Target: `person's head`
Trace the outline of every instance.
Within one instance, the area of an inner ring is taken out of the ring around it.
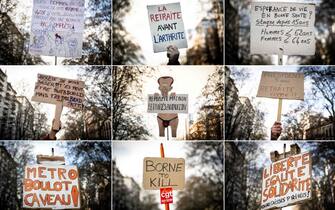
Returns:
[[[158,79],[159,89],[161,92],[163,96],[167,96],[169,91],[173,90],[172,89],[172,85],[174,81],[174,79],[172,77],[168,76],[163,76]]]

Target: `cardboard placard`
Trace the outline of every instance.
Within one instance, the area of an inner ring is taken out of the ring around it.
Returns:
[[[41,208],[64,209],[80,209],[80,201],[79,182],[78,180],[79,176],[77,166],[44,165],[31,165],[25,167],[25,171],[23,183],[23,208]]]
[[[185,160],[182,158],[167,158],[149,157],[145,157],[143,163],[143,186],[145,190],[160,190],[160,188],[171,188],[174,190],[182,190],[185,186]]]
[[[273,72],[263,71],[261,77],[260,83],[258,89],[257,97],[262,97],[280,99],[303,100],[304,100],[304,74],[295,72]]]
[[[183,48],[187,48],[187,42],[182,15],[180,3],[175,3],[156,5],[151,5],[147,6],[148,11],[148,15],[151,33],[153,45],[154,52],[162,52],[167,51],[167,47],[170,45],[176,45],[179,49]]]
[[[160,196],[161,204],[168,204],[173,203],[173,189],[171,188],[161,188],[160,191]]]
[[[284,55],[315,55],[315,34],[314,30],[315,18],[315,5],[311,4],[293,3],[263,2],[251,2],[251,41],[250,45],[251,54],[278,54],[282,53]],[[284,50],[280,53],[280,48]]]
[[[269,167],[264,168],[262,178],[262,190],[261,209],[264,210],[274,208],[283,208],[283,207],[307,200],[312,198],[311,192],[312,185],[312,181],[311,177],[312,173],[311,155],[307,152],[301,154],[295,155],[279,161],[272,163]]]
[[[81,57],[82,53],[82,49],[84,25],[85,0],[56,0],[52,1],[40,0],[33,0],[33,8],[30,40],[29,53],[36,55],[56,56],[65,57]]]
[[[34,96],[32,97],[32,101],[54,104],[62,103],[63,100],[63,106],[75,109],[82,109],[84,100],[85,92],[84,94],[85,83],[82,81],[76,80],[57,77],[42,74],[38,74],[38,80],[35,84]]]
[[[167,96],[163,96],[159,95],[149,94],[148,97],[148,103],[147,112],[150,113],[188,113],[188,95],[186,94],[179,94]]]

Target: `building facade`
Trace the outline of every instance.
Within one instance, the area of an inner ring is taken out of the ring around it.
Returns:
[[[329,118],[330,119],[323,120],[321,124],[314,126],[312,126],[305,130],[305,139],[310,140],[335,140],[335,129],[334,131],[335,126],[335,122],[334,122]]]
[[[7,79],[7,75],[0,69],[0,139],[4,139],[8,140],[15,139],[32,139],[33,124],[34,118],[34,108],[26,97],[22,96],[17,96],[17,93]]]
[[[247,188],[247,170],[245,166],[245,157],[238,148],[236,144],[232,142],[225,143],[225,167],[231,170],[226,170],[225,179],[225,200],[230,202],[226,202],[226,209],[232,210],[236,210],[247,209],[247,192],[246,194]]]
[[[11,156],[4,146],[0,146],[0,179],[0,201],[1,205],[0,205],[2,210],[14,210],[19,209],[18,199],[17,194],[17,164]]]
[[[0,12],[0,29],[1,27],[0,36],[0,63],[3,65],[14,65],[21,64],[23,61],[24,39],[23,35],[22,34],[8,15],[9,14],[5,13]]]

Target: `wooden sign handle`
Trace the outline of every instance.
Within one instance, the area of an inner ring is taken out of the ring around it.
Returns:
[[[59,130],[60,128],[60,120],[63,108],[63,103],[61,102],[56,104],[55,115],[52,127],[54,131],[55,130]]]
[[[278,106],[277,117],[277,121],[280,122],[281,121],[282,109],[282,100],[284,99],[278,99]]]
[[[160,146],[160,152],[161,158],[164,158],[165,156],[163,143],[161,143]],[[165,203],[165,210],[170,210],[168,202],[166,205]]]

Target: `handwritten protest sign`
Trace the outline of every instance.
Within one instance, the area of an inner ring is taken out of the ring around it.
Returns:
[[[186,94],[179,94],[167,96],[163,96],[159,95],[149,94],[148,97],[148,105],[147,112],[150,113],[188,113],[188,95]]]
[[[262,2],[252,2],[251,7],[251,54],[280,54],[280,47],[284,55],[315,55],[315,35],[314,31],[315,15],[315,5],[310,4],[294,3],[263,2]]]
[[[85,95],[84,91],[85,83],[82,81],[63,78],[51,76],[50,75],[38,74],[38,79],[35,85],[35,90],[33,98],[32,96],[32,101],[54,104],[61,103],[63,100],[63,106],[76,109],[82,109]]]
[[[281,99],[304,100],[304,73],[288,72],[271,72],[263,71],[262,74],[261,79],[258,90],[257,97],[263,97]]]
[[[173,189],[171,188],[161,188],[160,191],[161,204],[166,204],[173,203]]]
[[[181,10],[180,3],[169,3],[171,4],[151,5],[147,6],[150,27],[153,45],[154,52],[162,52],[166,51],[167,47],[170,45],[174,45],[179,48],[187,48],[187,42]]]
[[[143,163],[143,186],[145,190],[160,190],[160,188],[173,188],[173,190],[182,190],[185,185],[185,160],[182,158],[167,158],[149,157],[145,157]]]
[[[78,171],[76,166],[42,165],[33,165],[25,167],[25,171],[23,183],[23,208],[41,208],[64,209],[76,209],[80,208],[80,198],[78,177],[79,177]]]
[[[30,44],[29,50],[31,54],[38,55],[69,57],[81,57],[82,49],[82,43],[84,27],[84,22],[85,0],[53,0],[49,1],[43,0],[33,0],[33,9],[31,29]]]
[[[287,158],[273,163],[269,167],[264,168],[263,172],[261,209],[263,210],[267,209],[284,207],[305,200],[312,198],[311,191],[311,184],[312,186],[311,177],[311,157],[310,153],[306,152],[298,155],[291,156]]]

